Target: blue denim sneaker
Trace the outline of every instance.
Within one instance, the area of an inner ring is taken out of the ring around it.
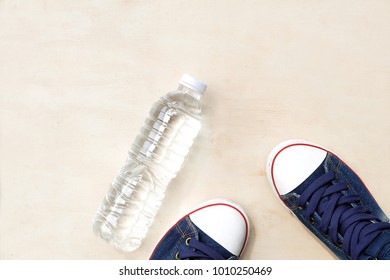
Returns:
[[[205,202],[183,217],[166,232],[155,248],[150,258],[152,260],[173,260],[177,259],[196,260],[235,260],[239,258],[243,251],[247,242],[249,234],[249,221],[245,213],[242,208],[232,202],[225,200],[217,199]]]
[[[358,175],[336,155],[323,147],[303,141],[286,141],[275,147],[269,155],[267,166],[267,176],[274,190],[287,209],[295,216],[340,259],[390,259],[390,225],[388,217],[383,212]]]

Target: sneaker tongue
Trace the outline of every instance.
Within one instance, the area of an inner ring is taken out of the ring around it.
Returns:
[[[390,230],[385,230],[387,231],[384,231],[369,245],[365,251],[365,254],[381,260],[390,260]]]

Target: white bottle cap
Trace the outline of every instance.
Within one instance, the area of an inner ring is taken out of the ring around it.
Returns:
[[[180,84],[187,87],[192,90],[197,92],[203,94],[207,87],[207,85],[200,81],[187,74],[183,74],[181,79],[179,83]]]

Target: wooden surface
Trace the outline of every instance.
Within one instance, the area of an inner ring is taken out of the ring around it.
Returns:
[[[163,233],[189,209],[206,200],[219,197],[233,200],[245,209],[251,221],[251,237],[242,259],[335,259],[332,255],[291,216],[284,209],[270,188],[265,175],[266,158],[273,146],[286,139],[305,139],[327,147],[339,154],[362,177],[385,212],[390,213],[390,147],[388,143],[390,136],[390,1],[232,1],[36,1],[32,2],[4,0],[0,2],[1,171],[0,232],[0,259],[147,259]],[[175,87],[183,72],[188,72],[209,85],[202,101],[204,112],[203,127],[182,171],[169,187],[164,203],[141,248],[132,254],[117,251],[93,235],[91,221],[111,181],[117,172],[153,101]]]

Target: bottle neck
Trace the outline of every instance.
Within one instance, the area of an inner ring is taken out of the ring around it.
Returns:
[[[200,99],[202,96],[202,94],[187,87],[183,85],[179,84],[178,86],[178,90],[184,94],[186,94],[196,99],[196,100],[200,100]]]

